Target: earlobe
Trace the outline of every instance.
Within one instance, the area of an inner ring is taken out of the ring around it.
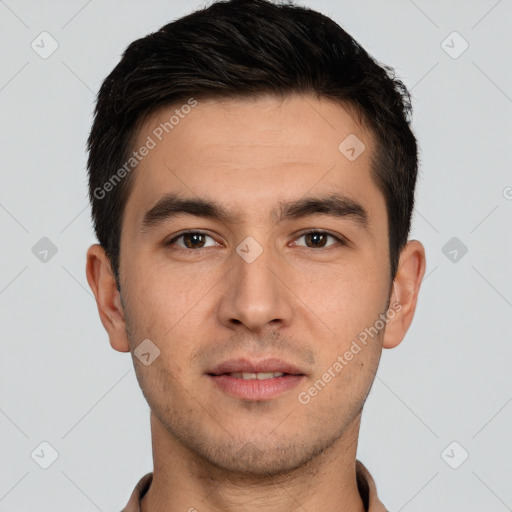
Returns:
[[[124,312],[116,285],[110,262],[103,248],[98,244],[94,244],[88,248],[86,259],[86,274],[89,285],[94,294],[96,301],[100,319],[109,336],[111,346],[116,350],[122,352],[129,352],[130,348],[126,334],[126,328]]]
[[[393,348],[399,345],[403,339],[412,322],[417,304],[418,296],[421,284],[425,271],[426,266],[425,251],[423,246],[418,240],[410,240],[401,251],[398,269],[393,284],[393,288],[392,295],[390,299],[390,309],[394,309],[395,313],[386,326],[383,342],[383,348]]]

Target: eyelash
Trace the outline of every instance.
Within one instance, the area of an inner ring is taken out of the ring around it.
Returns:
[[[310,229],[310,230],[303,232],[299,235],[297,239],[301,238],[307,235],[312,233],[330,236],[336,240],[341,246],[348,246],[349,244],[347,240],[342,237],[334,235],[330,232],[317,229]],[[174,245],[177,240],[188,234],[193,234],[204,235],[213,238],[208,233],[201,231],[197,231],[189,230],[181,233],[165,243],[165,246],[169,246]],[[180,249],[190,252],[198,252],[204,249],[208,249],[211,247],[206,247],[194,249],[183,247],[176,246]],[[328,249],[334,245],[334,244],[327,247],[320,247],[316,249],[318,251],[324,249],[324,250]],[[316,248],[309,248],[314,250]],[[303,247],[307,249],[309,247]]]

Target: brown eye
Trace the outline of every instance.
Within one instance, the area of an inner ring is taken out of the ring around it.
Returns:
[[[165,245],[176,245],[181,248],[186,249],[200,249],[210,247],[215,245],[215,241],[213,245],[207,246],[205,244],[206,238],[214,239],[205,233],[198,231],[189,231],[176,236]],[[183,239],[183,245],[175,243],[180,239]]]
[[[306,247],[311,248],[323,248],[328,247],[336,244],[332,244],[326,245],[329,237],[335,240],[341,244],[341,245],[345,245],[344,241],[340,238],[335,236],[330,233],[323,231],[310,231],[302,234],[299,238],[304,238],[306,243]]]

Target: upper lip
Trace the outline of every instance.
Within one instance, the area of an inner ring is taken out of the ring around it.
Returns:
[[[271,358],[260,360],[253,360],[242,358],[224,361],[207,372],[209,375],[218,375],[237,372],[248,373],[255,373],[278,372],[296,375],[305,375],[305,372],[299,368],[291,364],[279,359]]]

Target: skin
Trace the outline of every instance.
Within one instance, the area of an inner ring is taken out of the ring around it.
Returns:
[[[142,512],[197,510],[201,512],[321,510],[327,512],[362,512],[364,508],[356,486],[355,463],[362,408],[372,385],[383,348],[393,348],[402,341],[412,321],[425,268],[425,253],[421,242],[410,240],[401,253],[399,268],[393,284],[389,277],[388,227],[385,200],[369,173],[373,139],[340,104],[310,96],[292,95],[283,100],[269,95],[251,99],[202,100],[139,164],[123,218],[120,259],[121,295],[116,289],[112,270],[102,248],[94,243],[87,252],[86,274],[112,347],[119,352],[131,352],[139,384],[150,406],[154,465],[154,481],[142,501]],[[300,367],[307,375],[300,385],[271,400],[251,401],[230,397],[214,386],[205,372],[224,360],[245,356],[250,358],[277,357]],[[268,218],[277,201],[339,191],[361,203],[368,212],[368,231],[352,218],[336,218],[318,214],[277,223]],[[236,214],[236,222],[228,223],[183,214],[141,234],[142,215],[166,192],[212,199]],[[380,314],[386,313],[389,302],[401,306],[385,326],[308,404],[299,403],[298,394],[308,390],[350,347],[357,334],[374,325]],[[349,161],[337,147],[350,134],[355,134],[367,147],[355,161]],[[160,349],[160,356],[146,367],[132,353],[143,339],[149,339]],[[176,106],[159,110],[140,130],[136,148],[143,144],[156,125],[169,119]],[[234,250],[248,236],[252,236],[264,250],[254,262],[248,263]],[[333,239],[309,240],[300,232],[313,227],[350,240],[345,246]],[[185,229],[202,230],[208,235],[195,241],[181,238],[172,247],[164,243]]]

